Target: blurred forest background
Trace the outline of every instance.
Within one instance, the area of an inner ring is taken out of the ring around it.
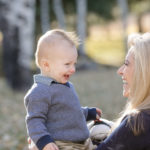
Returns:
[[[0,150],[27,150],[27,137],[25,123],[25,110],[23,100],[24,95],[32,84],[32,75],[39,72],[34,63],[34,54],[38,38],[48,30],[58,28],[64,29],[68,31],[74,31],[79,37],[81,41],[81,44],[78,48],[79,56],[77,66],[77,72],[71,79],[75,86],[80,99],[81,105],[94,107],[95,106],[102,108],[103,113],[102,117],[112,120],[117,118],[127,101],[122,96],[122,82],[120,77],[116,73],[119,66],[123,63],[125,55],[127,51],[127,36],[132,33],[137,32],[143,33],[150,31],[150,0],[69,0],[0,0],[0,128]]]

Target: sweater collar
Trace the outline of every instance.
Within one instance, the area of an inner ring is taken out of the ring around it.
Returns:
[[[59,83],[55,80],[49,77],[45,76],[41,74],[37,74],[33,76],[34,79],[34,83],[41,83],[49,86],[54,83],[55,84],[60,84],[62,83]],[[68,82],[64,84],[61,85],[64,85],[70,87],[69,82]]]

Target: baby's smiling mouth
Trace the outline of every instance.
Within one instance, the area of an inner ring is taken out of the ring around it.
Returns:
[[[123,84],[128,84],[127,80],[123,77],[122,78]]]
[[[69,79],[70,75],[65,75],[63,76],[67,79]]]

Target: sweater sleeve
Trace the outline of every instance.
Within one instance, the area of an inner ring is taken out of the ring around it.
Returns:
[[[127,119],[128,118],[124,119],[118,127],[100,144],[96,150],[140,150],[145,149],[143,148],[147,146],[146,145],[150,144],[149,140],[150,136],[150,133],[146,132],[136,136],[134,135],[129,126],[127,123]],[[150,149],[150,146],[149,147]]]
[[[94,108],[82,107],[82,110],[84,115],[86,119],[86,121],[93,120],[97,119],[96,118],[96,108]]]
[[[55,142],[54,141],[51,137],[50,133],[48,131],[45,123],[46,123],[48,109],[49,105],[45,99],[41,96],[40,98],[37,94],[36,96],[29,96],[25,97],[25,105],[27,112],[26,118],[26,122],[28,134],[39,149],[40,150],[42,150],[45,145],[51,142]]]

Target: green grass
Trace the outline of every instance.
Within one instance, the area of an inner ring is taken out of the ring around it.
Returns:
[[[1,129],[0,134],[0,150],[20,150],[24,148],[25,146],[26,139],[24,138],[26,137],[25,126],[24,118],[25,114],[25,110],[23,104],[23,93],[15,92],[10,89],[3,78],[0,81],[0,115],[0,125]]]
[[[122,85],[121,80],[116,74],[116,69],[114,68],[107,68],[101,67],[97,70],[93,71],[86,71],[78,72],[72,77],[71,81],[73,82],[78,94],[82,106],[98,107],[102,109],[103,113],[102,117],[109,119],[115,119],[118,115],[119,113],[122,109],[126,101],[123,99],[122,94]],[[15,92],[10,89],[6,83],[4,79],[0,79],[0,128],[1,126],[0,135],[0,150],[26,150],[26,144],[27,146],[26,140],[27,136],[26,133],[26,129],[24,120],[25,116],[25,110],[23,102],[23,99],[25,92]]]

